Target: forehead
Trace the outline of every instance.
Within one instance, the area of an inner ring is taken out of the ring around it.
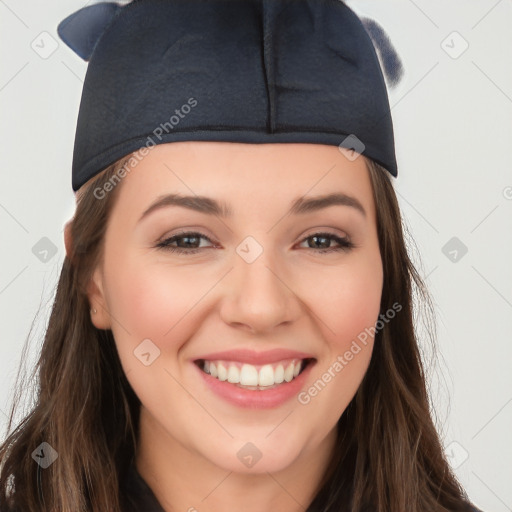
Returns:
[[[120,207],[129,206],[131,210],[140,212],[147,204],[162,194],[174,192],[185,194],[215,197],[233,205],[235,212],[258,207],[262,202],[287,205],[299,196],[311,196],[339,192],[355,196],[363,205],[370,215],[374,214],[373,194],[368,170],[363,157],[356,158],[339,150],[337,146],[301,143],[253,144],[222,142],[188,141],[156,145],[135,164],[123,180],[118,200]]]

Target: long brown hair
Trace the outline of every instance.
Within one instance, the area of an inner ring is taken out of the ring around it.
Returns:
[[[101,261],[107,222],[122,183],[100,200],[93,194],[98,188],[103,190],[130,157],[115,163],[86,184],[80,192],[71,228],[72,254],[65,258],[42,348],[32,376],[37,374],[38,390],[31,412],[19,423],[0,447],[0,502],[18,511],[121,512],[124,500],[119,491],[126,469],[134,460],[137,447],[140,402],[125,377],[111,331],[95,329],[90,318],[90,307],[86,292],[95,266]],[[389,175],[382,167],[366,158],[376,204],[379,242],[384,271],[381,313],[400,303],[401,311],[377,333],[370,365],[359,389],[338,422],[338,445],[308,512],[372,511],[379,512],[441,512],[466,510],[466,496],[448,465],[432,419],[425,375],[413,321],[413,303],[418,296],[430,309],[429,296],[407,253],[398,203]],[[48,443],[58,454],[57,460],[44,470],[31,456],[43,443]],[[14,399],[7,428],[10,433],[17,403]]]

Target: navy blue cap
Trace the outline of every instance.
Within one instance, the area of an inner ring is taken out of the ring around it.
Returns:
[[[62,21],[58,28],[59,36],[81,57],[89,62],[82,93],[73,153],[72,184],[74,191],[113,162],[141,148],[176,141],[220,141],[254,143],[310,143],[334,145],[356,150],[380,164],[396,177],[397,172],[392,121],[385,80],[371,36],[357,15],[340,0],[134,0],[131,4],[100,3],[83,8]]]

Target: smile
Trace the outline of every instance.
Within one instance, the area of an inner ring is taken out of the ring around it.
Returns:
[[[311,358],[301,359],[296,358],[279,361],[270,364],[256,365],[234,361],[212,360],[199,360],[195,362],[203,372],[221,381],[226,381],[239,387],[244,389],[259,390],[271,389],[285,382],[288,383],[295,379],[305,368],[312,360]]]

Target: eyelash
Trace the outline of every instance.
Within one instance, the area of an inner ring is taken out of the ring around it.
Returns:
[[[199,248],[185,249],[171,246],[170,244],[181,238],[191,237],[202,238],[213,244],[214,243],[209,237],[197,232],[184,232],[173,236],[158,243],[156,247],[176,253],[181,254],[195,254],[205,248]],[[347,238],[340,237],[331,233],[323,232],[318,232],[310,235],[301,240],[301,243],[311,238],[316,237],[328,238],[328,239],[333,240],[340,245],[337,247],[332,247],[325,249],[320,249],[308,248],[315,252],[323,254],[341,251],[348,251],[354,248],[356,246]]]

